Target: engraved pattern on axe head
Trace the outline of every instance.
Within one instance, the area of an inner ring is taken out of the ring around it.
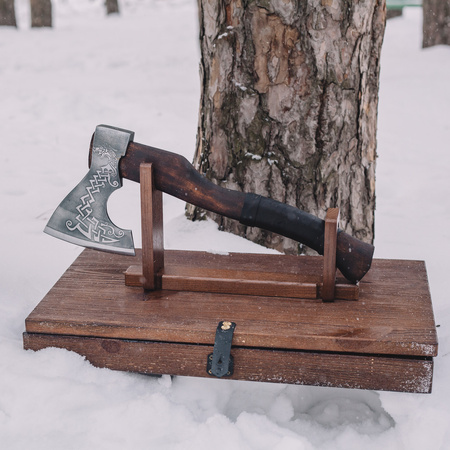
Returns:
[[[128,144],[133,140],[134,133],[129,131],[103,125],[99,125],[96,129],[94,136],[91,166],[89,172],[61,203],[50,219],[44,231],[49,234],[72,243],[96,249],[134,255],[134,245],[131,231],[122,229],[113,224],[109,217],[107,210],[107,202],[111,193],[122,186],[118,167],[120,158],[125,155]]]

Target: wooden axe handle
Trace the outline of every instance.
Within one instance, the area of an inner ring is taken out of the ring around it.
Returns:
[[[120,159],[119,168],[122,177],[136,182],[140,181],[140,163],[151,163],[154,168],[155,188],[201,208],[239,221],[246,226],[256,226],[282,235],[298,241],[323,254],[324,230],[324,221],[297,208],[257,195],[227,189],[216,185],[195,170],[191,163],[183,156],[134,142],[130,142],[126,154]],[[370,268],[374,247],[338,230],[336,265],[345,277],[352,282],[360,281]]]
[[[246,194],[238,191],[230,190],[217,186],[197,171],[187,159],[180,155],[141,144],[130,142],[125,156],[120,159],[119,166],[120,174],[124,178],[140,182],[140,163],[152,163],[154,171],[155,188],[159,190],[199,207],[239,221]]]

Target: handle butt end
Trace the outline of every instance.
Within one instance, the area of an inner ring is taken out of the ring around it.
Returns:
[[[336,263],[337,267],[348,280],[354,283],[359,282],[366,274],[370,269],[373,257],[374,250],[374,246],[368,243],[363,242],[341,231],[338,235],[337,244],[337,250]]]

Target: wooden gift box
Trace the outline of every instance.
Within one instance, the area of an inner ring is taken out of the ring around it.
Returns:
[[[229,379],[424,393],[432,392],[433,357],[437,355],[437,338],[425,266],[422,261],[374,260],[371,269],[359,285],[359,301],[338,300],[328,303],[296,291],[295,284],[300,279],[314,280],[322,270],[323,258],[304,256],[237,254],[224,255],[196,252],[166,250],[161,290],[149,291],[124,284],[124,273],[131,265],[141,265],[141,252],[134,257],[85,250],[26,319],[23,348],[37,350],[47,347],[65,348],[83,355],[95,366],[140,373],[208,377],[207,360],[213,350],[218,322],[226,320],[236,323],[230,354],[234,357],[234,372]],[[228,273],[231,288],[242,280],[256,277],[268,282],[258,285],[263,292],[229,293],[211,292],[200,292],[177,289],[178,284],[191,282],[200,291],[206,275],[214,281],[215,274],[220,272],[220,280]],[[277,297],[273,286],[282,286],[284,297]]]

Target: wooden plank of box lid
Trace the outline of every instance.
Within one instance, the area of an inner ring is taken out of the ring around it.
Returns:
[[[324,303],[320,300],[164,290],[144,293],[142,288],[124,286],[124,272],[131,264],[139,264],[140,254],[131,257],[85,250],[70,267],[26,320],[24,348],[36,350],[51,346],[65,348],[81,353],[96,366],[144,373],[205,376],[207,355],[212,352],[217,324],[221,319],[236,322],[232,351],[235,361],[234,379],[411,392],[431,392],[433,365],[433,357],[437,355],[437,338],[425,266],[422,261],[374,260],[372,269],[360,284],[360,300],[355,302],[339,301]],[[219,268],[245,272],[254,270],[280,275],[321,271],[321,258],[303,256],[231,254],[225,255],[180,251],[165,251],[165,267]]]

